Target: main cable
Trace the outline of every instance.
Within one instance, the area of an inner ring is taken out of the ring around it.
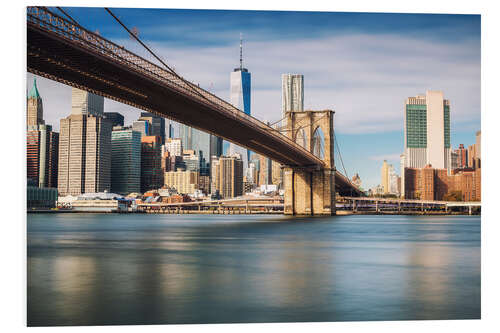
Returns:
[[[122,23],[120,19],[112,13],[110,9],[106,7],[103,8],[129,33],[130,37],[131,36],[138,42],[156,59],[164,66],[167,68],[170,73],[190,87],[192,91],[199,95],[199,96],[212,103],[212,102],[202,94],[194,87],[192,83],[184,79],[180,76],[169,66],[159,57],[144,43],[131,31],[128,29],[124,23]]]
[[[76,25],[80,27],[82,26],[76,21],[76,20],[60,7],[56,7],[57,9],[67,17]]]

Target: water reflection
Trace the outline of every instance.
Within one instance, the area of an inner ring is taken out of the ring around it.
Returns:
[[[375,320],[480,318],[480,220],[476,217],[443,217],[421,218],[409,217],[351,216],[316,219],[293,219],[277,216],[119,215],[29,214],[28,219],[28,324],[33,325],[76,325],[253,322]]]

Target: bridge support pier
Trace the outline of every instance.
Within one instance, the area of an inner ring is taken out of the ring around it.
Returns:
[[[284,188],[284,214],[289,215],[335,215],[335,181],[334,148],[334,125],[333,121],[334,111],[329,110],[321,111],[300,111],[286,112],[286,124],[287,130],[286,134],[290,139],[311,152],[325,163],[321,166],[300,167],[294,166],[284,166],[283,178]]]
[[[303,169],[284,167],[284,185],[285,189],[284,200],[284,215],[335,215],[335,169],[314,170],[314,171]]]

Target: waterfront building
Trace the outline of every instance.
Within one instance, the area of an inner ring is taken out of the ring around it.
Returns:
[[[214,194],[219,192],[218,189],[220,186],[220,176],[219,171],[220,173],[219,164],[219,158],[221,157],[215,156],[211,156],[210,161],[210,193]]]
[[[141,134],[130,127],[115,126],[112,132],[111,143],[112,147],[111,170],[111,191],[116,193],[123,194],[135,193],[140,192],[141,188]]]
[[[405,172],[405,163],[406,159],[404,154],[401,154],[400,157],[400,175],[401,173],[400,179],[400,184],[401,184],[399,193],[400,193],[401,198],[404,198],[405,192],[404,176]]]
[[[39,187],[57,187],[58,167],[59,133],[52,131],[52,127],[50,125],[40,124],[38,125],[29,125],[27,128],[27,175],[28,179],[32,179]]]
[[[358,173],[356,173],[352,178],[351,180],[352,184],[359,188],[361,188],[362,182],[360,177]]]
[[[476,132],[476,157],[477,161],[476,166],[477,168],[481,168],[481,132],[480,130]]]
[[[383,194],[387,194],[390,193],[390,188],[389,165],[385,159],[383,162],[383,164],[381,170],[381,185],[383,189]]]
[[[150,130],[148,135],[153,136],[159,136],[161,140],[161,144],[165,144],[165,118],[158,116],[153,113],[149,112],[141,112],[140,119],[139,117],[138,121],[147,121],[149,125]]]
[[[457,159],[458,164],[457,168],[466,168],[469,166],[468,163],[469,160],[468,155],[468,151],[464,146],[463,144],[460,144],[458,149],[454,152],[456,152],[458,156],[458,161]]]
[[[282,118],[285,118],[285,113],[288,112],[300,111],[304,111],[304,76],[300,74],[282,74]]]
[[[459,167],[459,152],[458,154],[457,150],[455,150],[451,152],[451,170],[458,169]]]
[[[467,148],[467,166],[470,168],[475,169],[476,159],[476,146],[474,143]]]
[[[105,212],[109,213],[116,212],[127,212],[129,207],[132,203],[132,201],[126,199],[122,196],[118,194],[106,192],[100,192],[98,193],[86,193],[81,195],[75,200],[71,201],[71,207],[73,211],[90,212]]]
[[[427,91],[425,95],[418,95],[415,97],[410,97],[406,99],[405,108],[404,129],[405,167],[414,168],[422,168],[430,163],[434,168],[450,170],[451,166],[450,135],[450,104],[449,100],[443,99],[443,91]]]
[[[157,189],[163,186],[163,177],[161,165],[161,138],[158,136],[141,136],[141,192],[143,193],[153,189]]]
[[[262,155],[258,155],[259,157],[259,180],[258,185],[268,185],[273,184],[273,175],[272,160]]]
[[[251,74],[247,69],[243,67],[242,48],[242,38],[240,34],[240,66],[231,72],[230,77],[230,103],[234,106],[249,116],[251,113]],[[250,159],[250,153],[247,149],[229,142],[228,155],[241,154],[244,168],[248,167],[248,162]]]
[[[481,168],[475,170],[469,169],[463,169],[453,170],[450,175],[447,169],[435,169],[429,165],[424,168],[405,168],[405,199],[435,200],[446,200],[454,194],[458,195],[458,200],[465,201],[481,201]]]
[[[64,196],[69,194],[76,195],[83,193],[109,191],[111,184],[110,174],[111,168],[111,123],[102,117],[86,114],[72,114],[66,118],[60,120],[59,152],[58,173],[58,188],[60,195]]]
[[[389,167],[389,193],[398,195],[399,194],[398,187],[398,176],[395,172],[395,170],[392,164]]]
[[[44,123],[43,116],[43,104],[42,99],[37,88],[36,82],[36,78],[35,78],[31,89],[28,95],[27,102],[27,117],[26,122],[27,126],[36,126]]]
[[[450,104],[449,100],[443,99],[443,91],[427,91],[425,95],[419,95],[407,98],[405,105],[404,130],[404,165],[402,169],[402,190],[406,193],[404,189],[406,185],[404,168],[422,168],[429,164],[438,169],[447,169],[449,173],[452,169],[451,156],[450,119]]]
[[[144,120],[140,120],[133,122],[132,126],[133,130],[138,132],[141,133],[141,137],[145,136],[149,136],[151,135],[151,131],[150,124],[148,121]]]
[[[210,176],[208,175],[202,175],[200,174],[199,178],[199,182],[198,189],[204,193],[205,195],[209,193],[210,193]]]
[[[55,208],[58,197],[58,193],[57,188],[41,188],[37,186],[33,186],[27,185],[27,209],[36,208]]]
[[[105,112],[104,115],[104,117],[110,121],[112,126],[112,127],[119,126],[124,126],[124,116],[121,114],[117,112]]]
[[[164,173],[164,182],[165,186],[172,187],[176,189],[180,194],[191,194],[195,192],[195,190],[199,189],[199,173],[195,171],[172,171]]]
[[[27,178],[30,179],[35,186],[42,187],[57,187],[58,157],[59,133],[52,131],[51,125],[46,125],[43,119],[43,103],[37,87],[35,78],[32,88],[29,93],[27,99],[27,135],[26,139],[27,143],[26,151],[27,157]]]
[[[104,116],[104,97],[82,90],[72,87],[72,104],[71,115],[91,115],[100,117]]]
[[[216,165],[216,190],[218,190],[220,194],[223,198],[231,198],[241,196],[243,193],[243,162],[240,155],[237,154],[232,156],[223,156],[218,159],[218,163]]]

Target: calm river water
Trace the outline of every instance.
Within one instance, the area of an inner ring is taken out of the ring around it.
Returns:
[[[476,216],[427,216],[421,217],[399,216],[342,216],[323,218],[291,218],[275,215],[192,215],[92,214],[28,214],[28,260],[27,318],[29,326],[135,324],[282,322],[447,319],[480,318],[480,218]]]

